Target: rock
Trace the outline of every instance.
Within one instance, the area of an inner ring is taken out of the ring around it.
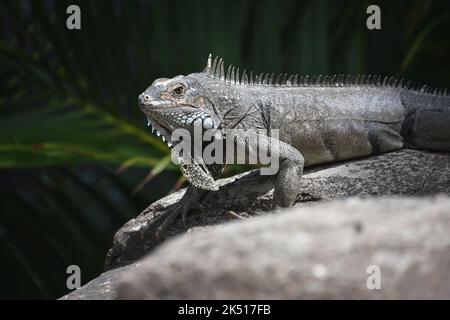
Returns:
[[[385,195],[431,195],[439,193],[450,193],[450,154],[434,153],[410,150],[403,150],[375,156],[307,169],[303,178],[304,190],[296,205],[300,208],[321,200],[341,199],[352,196]],[[260,176],[257,170],[220,180],[222,186],[219,191],[207,194],[203,199],[204,215],[194,211],[188,218],[185,227],[180,220],[171,225],[158,239],[155,235],[155,220],[181,198],[184,190],[170,195],[152,204],[136,218],[129,221],[115,235],[112,247],[107,255],[105,270],[128,264],[140,258],[152,250],[155,246],[176,235],[202,227],[219,224],[236,218],[228,212],[231,210],[243,217],[251,217],[265,214],[270,211],[272,191],[271,176]]]
[[[61,300],[109,300],[117,298],[117,286],[121,277],[127,272],[133,272],[133,270],[141,264],[137,262],[126,266],[110,270],[102,274],[88,283],[83,286],[82,288],[75,290],[68,294],[59,299]]]
[[[150,298],[203,297],[209,290],[216,292],[208,297],[269,297],[340,297],[375,298],[448,297],[449,278],[445,273],[448,269],[448,198],[416,199],[392,199],[350,200],[327,203],[327,200],[378,195],[404,195],[421,196],[441,193],[450,194],[450,154],[445,154],[403,150],[376,156],[307,169],[303,179],[304,190],[291,213],[268,216],[272,193],[271,176],[261,176],[255,171],[220,180],[222,187],[218,192],[207,194],[203,200],[204,214],[195,212],[188,217],[186,227],[179,221],[168,228],[161,238],[156,238],[154,232],[155,221],[183,195],[183,189],[152,204],[135,219],[128,222],[117,233],[105,263],[107,271],[86,285],[61,299],[106,299],[140,297]],[[363,266],[376,263],[382,270],[381,290],[368,290],[365,285],[368,275]],[[170,241],[151,252],[156,246],[180,233],[185,234]],[[238,220],[227,211],[231,210],[251,221]],[[150,252],[143,262],[135,262]],[[118,286],[122,278],[123,283],[119,291]],[[222,224],[232,220],[236,222]]]
[[[285,213],[232,223],[208,230],[183,235],[164,244],[143,260],[141,266],[126,272],[117,290],[119,299],[353,299],[450,299],[450,197],[439,197],[424,199],[398,199],[392,198],[351,199],[318,204],[308,208],[292,208]],[[380,289],[376,289],[378,277]]]

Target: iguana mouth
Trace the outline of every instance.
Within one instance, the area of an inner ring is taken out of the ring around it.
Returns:
[[[162,105],[162,103],[157,104],[154,102],[147,105],[141,103],[140,106],[141,110],[147,115],[148,125],[152,127],[152,132],[156,131],[156,135],[159,137],[171,148],[178,144],[179,141],[172,140],[172,133],[175,129],[180,128],[190,130],[196,126],[200,126],[203,130],[213,129],[215,126],[214,122],[210,115],[202,110],[197,110],[194,106],[186,104],[174,104],[164,103],[164,108],[159,108],[154,106]],[[147,109],[150,105],[151,109]]]
[[[171,131],[166,127],[155,120],[149,117],[147,117],[148,122],[148,126],[151,126],[152,133],[156,131],[156,135],[162,139],[170,148],[174,147],[178,142],[179,141],[172,141],[171,138]]]

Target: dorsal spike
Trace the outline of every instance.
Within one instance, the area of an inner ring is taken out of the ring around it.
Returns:
[[[339,76],[340,75],[336,74],[332,76],[331,79],[332,82],[335,87],[339,86]]]
[[[292,85],[294,86],[298,86],[298,74],[295,74]]]
[[[394,77],[390,77],[387,81],[386,85],[390,87],[392,87],[392,85],[395,79]]]
[[[345,85],[347,86],[351,85],[352,76],[348,74],[346,74],[345,77]]]
[[[351,84],[351,75],[347,74],[345,77],[344,84],[347,86]]]
[[[240,84],[240,73],[239,66],[236,70],[235,78],[235,82],[236,84]]]
[[[405,88],[407,89],[411,89],[412,87],[412,82],[413,81],[409,80],[405,83]]]
[[[370,75],[367,75],[363,74],[361,78],[361,81],[363,85],[367,85],[368,84],[368,80],[370,80]]]
[[[360,79],[362,85],[366,85],[369,84],[371,75],[367,75],[363,74],[361,77],[361,81]]]
[[[330,86],[335,86],[336,79],[336,75],[330,75]]]
[[[225,79],[227,82],[230,82],[231,77],[231,73],[232,65],[229,65]]]
[[[247,72],[245,68],[242,74],[241,83],[246,84],[248,84],[248,81]]]
[[[263,79],[264,73],[260,73],[258,77],[258,84],[260,84],[261,86]]]
[[[254,84],[254,80],[253,71],[250,71],[249,84],[252,85]]]
[[[377,86],[378,80],[378,75],[373,75],[372,78],[372,84],[373,86]]]
[[[408,80],[405,84],[406,89],[413,89],[414,87],[413,82],[410,80]]]
[[[293,82],[294,75],[290,75],[287,80],[286,85],[292,86]]]
[[[376,80],[375,84],[378,86],[381,86],[382,77],[381,75],[377,75],[375,80]]]
[[[271,73],[270,76],[269,80],[269,84],[272,85],[274,84],[274,73]]]
[[[211,52],[208,56],[207,63],[203,71],[205,73],[209,74],[211,69],[212,63],[212,55]]]
[[[395,77],[392,83],[392,87],[397,88],[400,80],[396,78]]]
[[[304,76],[303,81],[303,85],[305,86],[309,85],[309,75],[305,75],[307,76]]]
[[[266,73],[263,80],[263,84],[268,84],[269,79],[270,75],[269,73]]]
[[[322,76],[321,74],[317,76],[315,83],[315,85],[322,86]]]
[[[331,78],[330,83],[331,81],[331,86],[335,86],[336,84],[336,80],[337,76],[336,75],[332,75]]]
[[[382,75],[378,75],[377,80],[377,86],[381,86],[383,81],[383,77]]]
[[[391,81],[392,77],[385,77],[387,78],[385,84],[383,85],[387,86],[390,86]]]
[[[213,62],[211,67],[210,74],[211,76],[215,76],[215,72],[218,62],[219,59],[218,56],[216,56]]]
[[[224,80],[225,76],[224,71],[224,63],[223,59],[220,59],[219,62],[217,69],[217,76],[219,79]]]
[[[220,77],[221,66],[223,62],[222,58],[219,58],[218,63],[217,61],[217,65],[216,67],[214,76],[217,78],[221,78]]]
[[[281,74],[278,74],[275,80],[274,85],[278,85],[276,86],[280,85]]]
[[[426,92],[427,90],[427,85],[423,85],[420,89],[421,92]]]
[[[335,78],[335,86],[341,86],[341,74],[337,74]]]
[[[231,82],[229,83],[234,83],[235,81],[235,67],[233,66],[231,71],[231,75],[229,81]]]
[[[286,85],[287,77],[288,76],[287,73],[284,73],[282,77],[281,83],[282,85]]]
[[[396,85],[396,86],[400,88],[404,88],[404,79],[402,78],[403,79],[399,79]]]

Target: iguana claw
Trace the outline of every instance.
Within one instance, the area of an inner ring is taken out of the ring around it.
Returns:
[[[203,196],[205,191],[201,191],[201,195],[198,199],[193,193],[184,196],[180,201],[174,204],[169,208],[154,221],[156,225],[156,229],[155,234],[158,239],[161,235],[161,231],[162,232],[174,222],[177,217],[181,215],[181,219],[184,225],[186,224],[186,218],[189,212],[193,209],[197,209],[201,212],[205,211],[200,201],[201,196]]]
[[[179,203],[176,204],[172,212],[168,213],[168,215],[161,224],[157,227],[156,232],[156,237],[159,238],[161,234],[165,229],[167,227],[172,224],[177,217],[181,214],[183,224],[185,224],[187,215],[191,209],[195,207],[202,212],[204,211],[203,207],[199,201],[194,200],[188,201],[181,199]],[[163,214],[161,218],[165,215]]]

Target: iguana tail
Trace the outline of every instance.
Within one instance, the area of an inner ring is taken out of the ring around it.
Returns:
[[[419,149],[434,150],[439,151],[450,152],[450,95],[443,95],[427,94],[422,92],[412,91],[405,91],[401,93],[401,100],[403,105],[406,109],[406,114],[402,128],[401,133],[404,139],[406,146]]]

